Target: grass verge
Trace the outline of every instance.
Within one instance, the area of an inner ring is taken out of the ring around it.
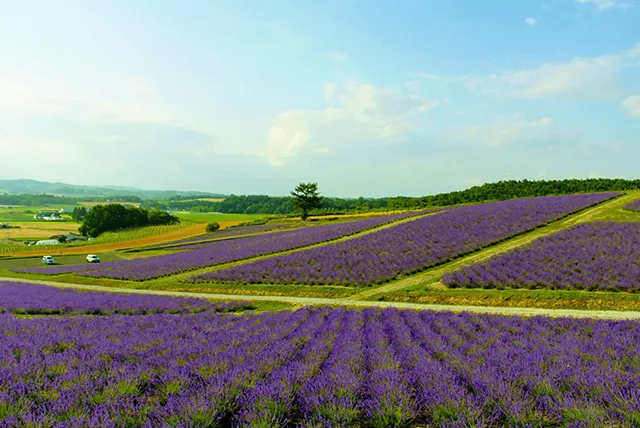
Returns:
[[[640,311],[640,294],[635,293],[550,290],[493,290],[471,289],[434,289],[429,286],[418,286],[408,289],[404,289],[378,296],[375,300],[377,301],[470,306],[490,306],[557,309],[598,310],[629,311]]]

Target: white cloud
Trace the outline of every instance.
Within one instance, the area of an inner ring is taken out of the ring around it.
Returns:
[[[593,57],[576,57],[567,62],[557,63],[545,63],[536,68],[505,72],[500,74],[493,74],[487,77],[469,75],[450,80],[460,82],[472,90],[487,94],[499,93],[513,97],[535,99],[556,96],[563,96],[581,99],[589,98],[604,99],[610,99],[620,97],[624,92],[619,83],[618,73],[626,69],[640,65],[640,43],[632,48],[621,52]]]
[[[629,1],[615,0],[575,0],[579,3],[584,4],[591,4],[595,6],[599,10],[605,10],[613,8],[626,8],[630,6]]]
[[[458,83],[475,92],[486,95],[499,94],[517,98],[537,99],[555,96],[562,96],[579,99],[612,99],[619,98],[624,95],[625,89],[621,87],[619,73],[634,67],[640,66],[640,42],[631,48],[620,52],[592,57],[575,57],[569,61],[557,63],[545,63],[535,68],[495,73],[485,76],[469,74],[460,76],[439,76],[428,73],[412,73],[413,77],[430,80],[437,80],[448,83]],[[411,86],[417,87],[417,83],[411,82]]]
[[[615,93],[617,86],[614,78],[616,73],[622,69],[623,65],[622,57],[616,55],[607,55],[593,58],[575,58],[568,62],[559,64],[544,64],[536,69],[522,70],[504,74],[498,78],[508,85],[510,95],[525,98],[542,98],[558,94],[585,95],[585,90],[592,96],[610,96]]]
[[[525,21],[526,24],[532,26],[536,25],[537,22],[536,19],[529,17],[530,18],[526,18]]]
[[[640,95],[635,95],[627,98],[622,102],[622,105],[629,115],[635,117],[640,117]]]
[[[282,166],[286,159],[297,156],[302,153],[327,153],[337,145],[366,141],[371,144],[378,142],[394,142],[402,139],[408,131],[417,127],[416,120],[419,115],[435,107],[438,103],[413,95],[409,95],[396,90],[383,88],[368,84],[348,84],[340,86],[334,83],[327,83],[325,87],[326,108],[322,110],[293,110],[284,112],[278,115],[267,136],[267,151],[269,162],[275,166]]]
[[[449,137],[459,140],[476,142],[478,141],[492,147],[497,147],[522,139],[529,139],[539,137],[540,131],[552,125],[553,121],[551,118],[547,117],[537,120],[528,121],[522,120],[522,116],[519,112],[509,116],[498,116],[491,121],[485,124],[468,128],[450,133]]]
[[[150,123],[195,130],[212,133],[209,125],[194,124],[183,114],[179,118],[175,113],[158,106],[151,98],[155,93],[154,89],[143,79],[132,77],[125,79],[121,82],[122,92],[118,93],[100,95],[56,89],[34,82],[11,78],[0,75],[0,114],[6,112],[19,114],[25,117],[59,117],[65,119],[80,119],[88,121],[113,122]]]

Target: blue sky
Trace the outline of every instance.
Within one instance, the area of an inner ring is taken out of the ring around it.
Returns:
[[[243,194],[286,194],[300,181],[318,181],[322,194],[346,197],[432,194],[497,180],[605,177],[638,178],[640,143],[640,0],[411,1],[347,0],[317,2],[296,0],[246,1],[0,0],[0,178],[28,178],[84,184],[105,184]]]

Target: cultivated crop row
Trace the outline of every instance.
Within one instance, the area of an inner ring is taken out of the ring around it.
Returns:
[[[640,211],[640,199],[638,199],[634,201],[626,206],[625,208],[634,211]]]
[[[248,302],[221,302],[213,303],[204,299],[162,296],[154,295],[136,295],[117,293],[79,291],[71,289],[65,289],[46,286],[13,282],[0,282],[0,312],[9,312],[19,314],[110,314],[114,313],[127,314],[170,313],[189,313],[205,311],[228,312],[250,307]]]
[[[196,276],[192,281],[211,281],[253,283],[316,284],[365,285],[380,283],[391,280],[402,274],[409,274],[446,261],[463,254],[534,228],[591,205],[610,198],[617,194],[605,193],[529,198],[462,207],[432,216],[422,218],[357,238],[258,261]]]
[[[555,234],[537,239],[527,246],[496,256],[484,263],[472,265],[453,272],[444,273],[443,282],[450,287],[473,287],[494,288],[498,286],[517,288],[543,288],[636,291],[640,291],[640,223],[597,222],[578,225]]]
[[[360,311],[304,308],[299,311],[236,316],[206,312],[188,316],[156,315],[19,319],[7,314],[0,315],[0,332],[4,340],[0,352],[0,426],[312,426],[317,427],[358,426],[382,427],[416,425],[445,427],[550,426],[637,426],[640,413],[640,326],[637,322],[513,317],[371,309]]]
[[[15,269],[16,272],[23,272],[49,274],[76,273],[87,276],[135,280],[144,280],[178,273],[189,270],[302,247],[360,232],[371,228],[419,214],[414,212],[386,216],[345,223],[340,223],[261,235],[200,244],[182,246],[177,248],[190,251],[148,258],[104,263],[96,267],[81,265],[46,268]]]

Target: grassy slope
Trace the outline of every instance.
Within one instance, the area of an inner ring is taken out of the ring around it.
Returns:
[[[242,222],[251,221],[261,219],[269,216],[262,214],[234,214],[212,213],[200,213],[182,212],[178,212],[173,214],[177,216],[182,220],[186,220],[194,222],[202,222],[206,223],[211,222],[227,222],[231,221],[233,222],[237,221]]]

